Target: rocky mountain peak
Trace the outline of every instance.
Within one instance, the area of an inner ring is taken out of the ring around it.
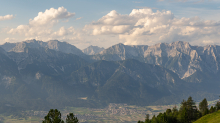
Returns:
[[[7,52],[9,51],[16,46],[16,43],[11,43],[8,42],[4,43],[4,44],[0,46],[2,48]]]
[[[57,40],[50,40],[46,42],[48,46],[49,45],[57,45],[61,43],[69,44],[66,42],[61,42]]]
[[[132,59],[137,59],[143,62],[152,64],[161,65],[171,70],[179,75],[179,77],[183,79],[192,75],[198,71],[202,71],[207,70],[214,73],[217,73],[219,66],[220,48],[219,46],[210,45],[204,46],[206,47],[198,46],[192,46],[187,42],[181,41],[177,41],[169,44],[165,43],[159,43],[152,46],[142,45],[141,46],[135,45],[131,45],[117,44],[113,46],[108,48],[97,55],[93,57],[94,59],[111,60],[115,61],[119,60]]]
[[[47,42],[40,41],[34,39],[30,40],[27,40],[22,42],[14,43],[6,43],[0,46],[8,52],[12,51],[15,52],[25,52],[25,48],[40,48],[38,47],[48,48],[53,50],[60,51],[66,53],[70,53],[81,56],[84,56],[84,54],[81,50],[77,48],[73,45],[70,44],[66,42],[61,42],[57,40],[51,40]]]
[[[117,50],[121,49],[124,49],[126,45],[125,45],[121,43],[114,45],[111,47],[109,48],[119,49]]]
[[[182,45],[186,46],[190,46],[189,42],[183,41],[174,41],[176,42],[172,42],[171,45],[181,45],[182,47]]]
[[[108,53],[113,54],[124,54],[125,46],[124,44],[120,43],[115,45],[114,45],[110,47],[105,50],[102,51],[98,54],[107,54],[105,53],[110,54]]]
[[[90,45],[90,46],[82,50],[82,52],[88,55],[94,55],[104,50],[104,49],[102,46],[101,48],[97,46],[94,46]]]
[[[51,40],[47,42],[46,41],[47,45],[44,47],[48,47],[50,49],[57,50],[55,51],[60,51],[66,53],[70,53],[81,56],[84,56],[84,53],[79,49],[73,45],[70,44],[66,42],[61,42],[57,40]]]
[[[56,40],[51,40],[47,42],[47,47],[51,49],[54,49],[58,50],[61,42],[59,42]]]
[[[30,40],[27,40],[23,42],[30,43],[36,43],[38,42],[34,39]]]

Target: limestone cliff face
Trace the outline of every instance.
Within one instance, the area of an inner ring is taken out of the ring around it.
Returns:
[[[169,44],[158,44],[150,47],[144,52],[145,62],[164,66],[170,69],[176,73],[182,78],[188,77],[197,71],[204,71],[208,70],[210,72],[217,73],[219,69],[219,61],[220,47],[218,46],[213,46],[209,45],[204,47],[191,46],[188,42],[182,42],[178,41],[180,42],[176,42]]]
[[[160,65],[164,66],[176,73],[181,77],[179,78],[184,78],[189,76],[193,74],[196,70],[201,70],[201,66],[200,65],[201,59],[196,50],[192,48],[190,44],[187,42],[182,42],[178,41],[170,44],[162,43],[151,46],[144,52],[144,56],[145,62],[153,64]]]
[[[51,40],[47,42],[39,41],[38,41],[34,39],[32,40],[27,40],[22,42],[14,43],[6,43],[0,46],[8,52],[14,51],[12,52],[25,52],[25,48],[37,48],[41,47],[48,48],[53,50],[60,51],[66,53],[70,53],[81,56],[84,56],[84,54],[81,50],[70,44],[66,42],[62,42],[55,40]]]
[[[73,45],[70,44],[66,42],[60,42],[56,40],[53,40],[46,42],[48,44],[44,47],[46,47],[50,49],[57,50],[55,51],[60,51],[66,53],[70,53],[80,56],[84,56],[85,54],[79,49]]]
[[[90,55],[90,58],[94,60],[101,60],[116,61],[130,59],[135,59],[146,63],[164,66],[169,69],[178,74],[180,78],[184,79],[198,72],[209,72],[209,74],[216,74],[219,72],[220,52],[220,46],[212,45],[208,45],[203,47],[201,46],[192,46],[187,42],[178,41],[169,44],[165,43],[159,43],[152,46],[142,45],[125,45],[121,43],[117,44],[106,49],[100,48],[96,46],[91,46],[87,48],[82,51],[74,46],[65,42],[60,42],[56,40],[52,40],[47,42],[45,42],[34,40],[28,40],[18,43],[6,43],[0,46],[7,52],[14,52],[21,53],[16,56],[12,57],[11,58],[18,63],[27,57],[25,49],[30,48],[46,48],[67,53],[71,53],[79,56],[85,59],[90,59],[86,55]]]
[[[143,54],[145,50],[146,50],[148,46],[146,45],[133,45],[135,46],[129,45],[125,45],[121,43],[108,48],[93,56],[92,57],[93,59],[98,60],[108,60],[115,61],[119,60],[134,59],[139,59],[137,60],[143,59]]]
[[[169,44],[165,43],[160,43],[152,46],[142,45],[135,45],[137,46],[118,44],[113,46],[103,51],[98,54],[93,56],[92,58],[98,60],[113,60],[113,61],[129,59],[136,59],[143,62],[157,65],[161,65],[169,69],[178,74],[181,79],[185,78],[190,76],[196,72],[199,71],[207,71],[212,73],[216,73],[219,71],[219,67],[220,57],[219,59],[220,51],[220,47],[215,45],[208,45],[203,47],[199,46],[192,46],[187,42],[178,41]]]
[[[88,55],[94,55],[104,50],[103,46],[102,48],[101,48],[97,46],[92,46],[92,45],[82,50],[82,52]]]

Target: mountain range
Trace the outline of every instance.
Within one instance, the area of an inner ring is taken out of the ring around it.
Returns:
[[[124,103],[136,105],[174,104],[179,103],[181,99],[186,98],[191,95],[197,100],[207,97],[212,100],[218,97],[220,84],[218,80],[220,79],[219,75],[220,47],[216,45],[198,46],[192,46],[187,42],[178,41],[170,44],[164,43],[160,43],[152,46],[142,45],[131,45],[117,44],[106,49],[95,46],[90,46],[82,51],[69,43],[53,40],[46,42],[34,40],[28,40],[17,43],[6,43],[0,46],[0,97],[1,99],[0,104],[5,107],[9,105],[13,107],[17,107],[29,109],[39,109],[70,106],[101,107],[111,103]]]

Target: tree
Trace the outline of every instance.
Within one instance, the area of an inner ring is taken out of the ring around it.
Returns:
[[[210,113],[214,113],[216,111],[216,107],[211,106],[209,113],[210,111]]]
[[[145,118],[145,123],[150,123],[150,115],[148,113]]]
[[[63,123],[65,122],[61,119],[61,115],[60,111],[56,110],[58,109],[53,110],[55,109],[50,109],[50,110],[46,116],[45,116],[43,121],[41,122],[44,123]]]
[[[154,123],[158,123],[157,120],[157,119],[155,115],[152,117],[152,121],[150,122]]]
[[[189,121],[189,117],[188,110],[185,106],[184,109],[183,107],[179,113],[178,118],[178,120],[182,123],[188,123]]]
[[[159,116],[158,114],[157,119],[158,123],[167,123],[168,122],[168,118],[166,114],[167,113],[159,113]]]
[[[172,113],[171,109],[167,109],[166,112],[167,115],[173,114]]]
[[[205,97],[202,101],[202,102],[199,103],[199,109],[203,116],[207,114],[208,114],[208,103]]]
[[[144,122],[139,120],[137,123],[144,123]]]
[[[175,105],[172,110],[173,116],[176,117],[177,117],[178,113],[178,110],[176,105]]]
[[[166,112],[162,113],[159,113],[156,117],[155,115],[151,118],[153,119],[149,119],[149,116],[146,116],[145,122],[141,121],[138,121],[138,123],[191,123],[195,121],[201,117],[202,115],[200,111],[199,112],[196,106],[194,101],[191,96],[190,96],[186,102],[184,99],[181,103],[181,106],[179,110],[178,110],[176,106],[171,110],[172,109],[167,109]],[[205,112],[209,112],[208,107],[205,111]],[[215,108],[212,109],[215,111]]]
[[[179,119],[184,119],[184,123],[185,121],[190,122],[194,121],[198,119],[198,111],[194,101],[191,96],[190,96],[187,101],[183,100],[181,104],[181,106],[179,111],[179,115],[178,119],[181,120]],[[181,116],[182,115],[184,116]]]
[[[220,110],[220,102],[218,101],[215,106],[217,111]]]
[[[67,114],[66,123],[79,123],[77,117],[75,117],[73,113],[69,113],[69,114],[68,116]]]

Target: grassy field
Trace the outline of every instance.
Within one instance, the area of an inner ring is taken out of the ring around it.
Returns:
[[[210,114],[207,115],[201,118],[195,122],[193,123],[220,123],[220,111]]]
[[[42,119],[39,117],[31,117],[25,118],[27,119],[21,118],[17,119],[16,117],[16,119],[11,117],[12,116],[6,116],[0,115],[0,123],[41,123]]]

